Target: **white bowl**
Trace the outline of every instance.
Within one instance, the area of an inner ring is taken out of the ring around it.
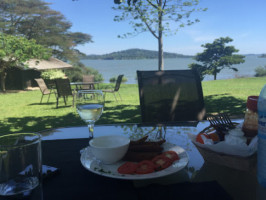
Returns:
[[[101,161],[105,164],[112,164],[117,162],[123,158],[127,151],[129,146],[130,140],[130,139],[124,136],[118,135],[107,135],[109,136],[104,136],[93,138],[89,143],[90,146],[93,154],[97,159]]]

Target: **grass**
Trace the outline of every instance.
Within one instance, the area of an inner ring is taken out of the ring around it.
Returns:
[[[85,125],[76,112],[75,108],[71,107],[71,99],[68,99],[68,105],[65,106],[62,99],[60,100],[58,109],[56,109],[56,100],[54,96],[51,96],[50,100],[47,104],[47,96],[44,96],[43,102],[41,105],[40,102],[41,94],[39,90],[34,91],[25,91],[14,93],[10,93],[0,94],[0,102],[3,102],[0,106],[0,134],[9,133],[20,131],[37,131],[52,128],[71,126]],[[266,82],[265,76],[258,78],[246,78],[223,80],[210,81],[202,82],[203,91],[207,114],[213,114],[221,112],[227,112],[236,117],[243,117],[246,107],[246,101],[248,96],[253,95],[259,95],[260,91]],[[123,101],[116,102],[112,94],[107,94],[104,112],[100,119],[96,124],[125,123],[136,123],[140,122],[140,114],[138,88],[136,84],[122,84],[120,90]]]

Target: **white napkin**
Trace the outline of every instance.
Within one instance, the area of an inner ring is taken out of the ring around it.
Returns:
[[[234,155],[243,157],[247,157],[252,155],[253,154],[257,151],[258,139],[256,135],[251,141],[249,145],[229,144],[224,141],[219,142],[215,144],[202,144],[198,142],[196,142],[196,135],[190,133],[188,135],[193,142],[197,145],[203,148],[209,149],[209,150],[213,151],[230,155]]]

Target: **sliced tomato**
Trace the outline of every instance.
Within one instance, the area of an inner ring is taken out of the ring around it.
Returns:
[[[139,161],[138,166],[135,172],[137,174],[146,174],[151,173],[155,171],[155,166],[153,162],[148,160],[145,160],[140,162]]]
[[[118,172],[121,174],[134,174],[138,166],[138,164],[133,162],[127,162],[125,163],[118,168]]]
[[[156,168],[155,168],[157,171],[162,170],[169,167],[172,164],[172,160],[164,155],[162,154],[160,155],[159,155],[152,159],[152,162],[155,164]]]
[[[173,162],[180,159],[178,155],[175,151],[165,151],[167,152],[163,152],[163,156],[164,155],[170,159],[171,159],[172,163]]]
[[[219,136],[216,132],[214,133],[210,133],[208,134],[211,139],[215,142],[219,142],[220,140]]]
[[[204,140],[205,139],[211,139],[210,136],[203,132],[199,133],[196,137],[196,141],[202,144],[204,144]],[[202,138],[204,137],[204,139]]]

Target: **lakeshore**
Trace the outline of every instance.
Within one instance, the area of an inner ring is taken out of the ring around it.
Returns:
[[[128,80],[125,84],[136,84],[136,70],[158,70],[158,59],[142,59],[140,60],[81,60],[86,66],[91,67],[99,71],[103,76],[105,84],[108,83],[110,78],[119,76],[117,74],[123,74]],[[234,72],[233,70],[225,69],[220,72],[217,76],[218,80],[230,79],[244,77],[253,77],[255,74],[255,68],[266,65],[266,58],[261,58],[257,55],[247,55],[245,58],[245,63],[237,65],[233,65],[233,67],[237,68],[239,72]],[[188,69],[188,65],[194,62],[193,58],[174,58],[172,59],[165,59],[164,62],[165,70],[182,69]],[[204,81],[208,81],[213,80],[213,76],[208,76],[205,77]]]

